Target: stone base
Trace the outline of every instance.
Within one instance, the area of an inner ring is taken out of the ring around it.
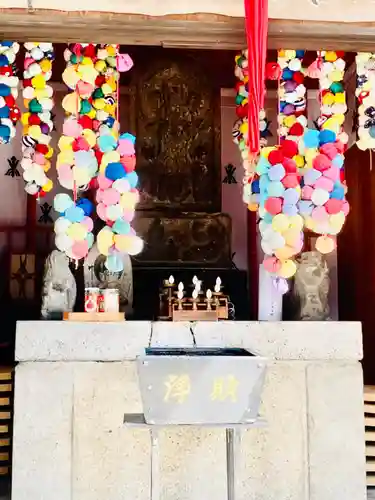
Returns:
[[[89,324],[32,322],[18,324],[16,356],[19,361],[16,371],[12,500],[151,500],[151,443],[148,429],[125,428],[122,421],[124,413],[143,413],[138,383],[135,360],[149,346],[205,346],[242,347],[268,358],[267,376],[262,398],[261,412],[267,423],[267,427],[243,431],[241,451],[236,467],[236,500],[366,500],[362,370],[358,361],[362,357],[360,325],[355,323],[208,323],[186,324],[164,323]],[[226,479],[225,431],[221,429],[195,429],[178,428],[161,430],[159,434],[159,496],[153,500],[227,500]]]

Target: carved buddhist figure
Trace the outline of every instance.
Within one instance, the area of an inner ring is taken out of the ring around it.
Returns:
[[[77,281],[73,275],[68,257],[63,253],[55,249],[46,260],[42,294],[42,307],[41,314],[44,319],[49,319],[60,318],[64,312],[70,312],[74,310],[78,294],[77,289]],[[123,264],[124,270],[117,273],[111,273],[105,267],[105,256],[101,255],[98,250],[95,243],[83,263],[83,281],[82,286],[87,287],[96,287],[102,289],[118,289],[120,298],[120,311],[128,315],[132,312],[133,294],[132,267],[131,261],[128,255],[123,255]]]
[[[322,255],[318,252],[313,251],[303,253],[300,258],[297,272],[295,276],[294,289],[294,293],[299,301],[300,305],[299,313],[297,319],[305,321],[324,320],[329,319],[329,311],[328,296],[330,280],[328,267],[326,262]]]

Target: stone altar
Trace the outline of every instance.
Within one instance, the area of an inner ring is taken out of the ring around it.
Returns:
[[[236,467],[236,500],[366,500],[365,451],[362,368],[359,361],[362,357],[361,325],[357,323],[331,322],[265,322],[174,323],[126,322],[122,324],[93,324],[54,322],[20,322],[17,327],[16,352],[13,469],[13,500],[144,500],[151,499],[150,434],[148,430],[124,428],[123,413],[142,413],[142,408],[135,361],[148,346],[171,347],[239,347],[268,358],[265,386],[262,397],[261,413],[267,422],[267,427],[243,431],[241,452]],[[159,444],[160,500],[226,500],[225,430],[221,429],[193,428],[177,428],[160,430]]]

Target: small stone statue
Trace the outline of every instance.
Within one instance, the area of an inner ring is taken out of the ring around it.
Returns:
[[[77,283],[70,269],[68,257],[62,252],[54,249],[46,260],[42,296],[42,305],[41,314],[44,319],[57,319],[61,318],[64,312],[69,312],[73,311],[77,297]],[[118,289],[120,300],[120,311],[128,315],[132,312],[133,294],[132,266],[130,257],[127,255],[123,255],[123,262],[124,270],[117,273],[112,273],[107,270],[104,265],[106,257],[100,254],[97,247],[95,243],[83,263],[84,273],[84,287],[96,287],[102,289]]]
[[[298,298],[300,305],[299,313],[297,319],[304,321],[320,321],[329,319],[329,308],[328,297],[330,281],[329,276],[329,271],[327,263],[321,254],[315,251],[301,253],[299,263],[294,283],[294,295]]]

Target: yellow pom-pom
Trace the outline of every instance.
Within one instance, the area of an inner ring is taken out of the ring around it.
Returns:
[[[86,226],[80,223],[72,223],[67,230],[67,235],[75,241],[82,241],[86,238],[87,234],[87,230]]]
[[[281,233],[285,231],[289,228],[289,218],[287,215],[280,213],[282,214],[278,214],[273,218],[272,223],[272,228],[276,231]]]
[[[336,244],[334,239],[331,237],[325,236],[321,236],[317,238],[315,246],[318,251],[323,254],[327,254],[331,252],[336,248]]]
[[[116,151],[105,152],[104,154],[101,161],[101,166],[104,166],[104,168],[110,163],[115,163],[120,161],[120,154]]]
[[[97,244],[99,252],[103,255],[108,255],[110,249],[114,243],[113,232],[107,229],[103,229],[98,233],[97,240]]]
[[[41,136],[42,134],[41,129],[39,125],[33,125],[29,127],[28,135],[29,134],[33,139],[38,140]]]
[[[73,165],[74,161],[74,154],[72,150],[63,150],[58,154],[57,159],[57,165],[58,165],[64,164]]]
[[[54,149],[50,146],[48,146],[48,151],[45,155],[46,158],[48,159],[52,158],[54,151]]]
[[[32,78],[31,82],[32,86],[36,89],[44,89],[46,85],[46,81],[44,76],[41,74],[39,74]]]
[[[93,148],[96,144],[96,135],[94,131],[90,129],[84,129],[82,134],[83,136],[87,141],[90,147]]]
[[[286,279],[290,278],[296,273],[297,269],[296,263],[289,259],[282,262],[281,267],[278,273],[279,275],[280,276]]]
[[[247,206],[248,210],[252,212],[256,212],[258,209],[259,205],[255,203],[249,203]]]
[[[46,160],[45,165],[44,163],[43,168],[44,172],[48,172],[50,170],[51,166],[51,162],[48,160]]]
[[[40,66],[43,72],[43,73],[47,73],[51,71],[52,69],[52,61],[51,61],[47,59],[43,59],[40,63]]]
[[[333,105],[335,101],[335,96],[331,93],[329,92],[325,94],[322,99],[322,104],[325,106],[331,106]]]
[[[298,168],[303,168],[305,163],[304,157],[300,155],[297,155],[293,157],[293,159],[295,162]]]
[[[294,50],[285,50],[284,55],[285,58],[288,59],[292,59],[296,58],[296,51]]]
[[[289,246],[285,246],[276,250],[275,251],[275,255],[279,260],[284,261],[291,258],[292,257],[297,253],[295,249],[293,247]]]
[[[42,190],[47,193],[51,191],[53,187],[53,183],[52,180],[49,179],[47,183],[42,186]]]
[[[332,51],[327,51],[325,55],[325,60],[328,62],[335,62],[337,60],[337,56],[336,52]]]
[[[112,94],[113,90],[111,86],[107,83],[104,83],[101,88],[101,89],[104,94],[104,95],[108,95]]]
[[[340,92],[335,95],[335,103],[340,104],[346,104],[346,97],[345,92]]]
[[[103,73],[105,72],[106,68],[106,64],[104,60],[98,60],[95,64],[95,68],[98,72]]]
[[[27,113],[22,114],[21,121],[22,125],[24,126],[28,126],[29,119],[30,117],[30,113],[27,112]]]
[[[67,150],[70,151],[72,150],[72,145],[75,139],[72,137],[65,136],[61,136],[58,142],[58,146],[61,151]]]
[[[297,120],[295,116],[293,115],[288,115],[290,116],[285,116],[285,118],[283,120],[283,125],[289,128],[291,128]]]

